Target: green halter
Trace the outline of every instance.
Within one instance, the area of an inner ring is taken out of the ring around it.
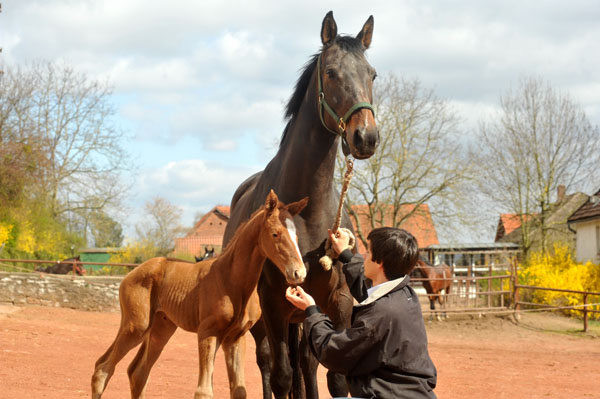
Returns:
[[[323,126],[330,132],[334,134],[338,134],[345,139],[346,124],[353,113],[360,109],[366,108],[372,111],[374,117],[375,113],[373,107],[369,102],[359,102],[354,105],[345,113],[343,117],[339,117],[333,109],[329,105],[325,99],[325,96],[322,87],[320,73],[320,65],[321,55],[319,55],[317,63],[318,94],[319,110],[319,115]],[[339,132],[336,132],[330,129],[325,123],[323,115],[323,107],[331,117],[336,121]]]

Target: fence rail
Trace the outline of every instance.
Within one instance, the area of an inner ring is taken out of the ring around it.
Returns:
[[[588,327],[588,323],[589,313],[600,313],[600,310],[590,309],[591,306],[599,306],[600,303],[588,303],[588,296],[598,296],[600,299],[600,292],[583,291],[564,289],[541,287],[526,285],[514,284],[514,293],[515,305],[514,307],[515,315],[518,319],[521,309],[521,305],[534,306],[548,310],[572,310],[581,311],[583,314],[583,331],[587,333]],[[521,301],[519,299],[520,290],[524,289],[548,291],[554,292],[571,293],[581,295],[583,296],[583,305],[563,306],[558,306]]]
[[[542,287],[518,284],[518,265],[514,262],[509,269],[501,269],[510,273],[505,275],[492,275],[491,271],[497,271],[491,267],[485,268],[491,274],[487,276],[475,276],[473,268],[467,268],[467,275],[453,275],[450,293],[433,293],[419,294],[420,297],[431,297],[435,298],[443,296],[449,306],[445,308],[443,312],[458,314],[479,314],[483,313],[500,314],[514,314],[517,320],[520,312],[529,311],[575,310],[583,313],[583,331],[587,333],[589,321],[589,313],[600,313],[600,310],[592,309],[593,306],[600,306],[600,292],[584,291]],[[583,297],[583,305],[565,306],[559,306],[522,301],[519,298],[522,290],[541,290],[575,294]],[[139,265],[138,264],[128,263],[86,262],[67,260],[62,261],[50,260],[6,259],[0,257],[0,268],[6,263],[53,264],[65,263],[73,265],[73,274],[75,274],[75,265],[99,265],[105,267],[126,267],[130,269]],[[421,283],[429,279],[421,278],[411,278],[411,282]],[[599,301],[588,303],[588,296],[598,297]],[[491,287],[495,281],[500,281],[500,287]],[[429,281],[445,280],[449,278],[433,278]],[[509,289],[505,289],[505,280],[509,280]],[[537,309],[521,309],[522,306],[534,307]],[[432,314],[432,310],[424,310],[423,314]],[[511,304],[507,302],[506,298],[511,298]],[[21,270],[31,272],[30,268]],[[11,268],[20,269],[16,265]],[[487,285],[487,290],[482,289]]]

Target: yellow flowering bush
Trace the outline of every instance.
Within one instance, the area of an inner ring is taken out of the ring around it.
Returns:
[[[571,249],[566,244],[555,244],[552,252],[537,252],[532,254],[527,263],[523,265],[523,270],[520,276],[521,282],[527,285],[549,288],[564,289],[580,291],[587,291],[600,292],[600,266],[588,262],[584,264],[578,263],[573,259]],[[522,292],[527,295],[524,299],[536,303],[557,306],[574,306],[583,304],[583,296],[580,294],[540,290],[526,290]],[[600,303],[600,296],[588,296],[588,303]],[[581,310],[565,310],[565,313],[576,316],[582,316]],[[589,313],[590,318],[598,318],[598,313]],[[600,306],[594,306],[593,310],[600,310]]]
[[[0,247],[3,243],[7,243],[10,237],[12,229],[13,229],[13,225],[8,223],[2,222],[0,222]]]

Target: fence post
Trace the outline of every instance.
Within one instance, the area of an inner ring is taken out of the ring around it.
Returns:
[[[488,291],[487,300],[488,308],[492,307],[491,306],[491,298],[492,284],[492,280],[491,278],[493,274],[493,269],[490,255],[489,254],[485,254],[485,263],[488,264],[489,271],[488,278],[489,276],[488,283]]]
[[[586,332],[587,332],[588,328],[588,318],[587,299],[587,294],[583,294],[583,304],[584,308],[583,312],[584,316],[583,318],[584,326],[583,331]]]
[[[516,259],[513,259],[512,265],[513,273],[513,291],[514,289],[513,297],[515,314],[515,318],[517,321],[520,320],[519,305],[518,281],[518,271]]]

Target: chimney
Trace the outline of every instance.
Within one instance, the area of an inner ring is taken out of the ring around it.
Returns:
[[[565,185],[559,185],[557,188],[557,202],[559,203],[563,201],[565,197],[566,192],[566,188]]]

